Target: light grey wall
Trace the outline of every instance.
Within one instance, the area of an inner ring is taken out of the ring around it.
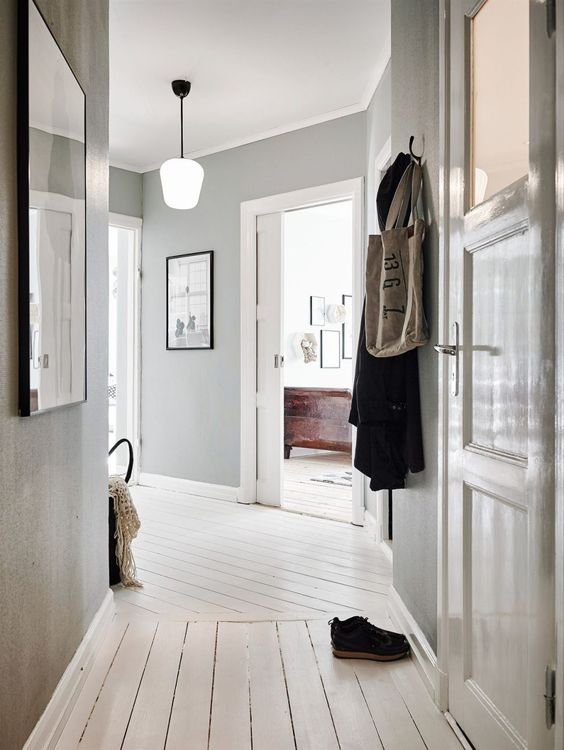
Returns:
[[[375,166],[375,160],[391,136],[391,65],[388,63],[372,99],[367,112],[367,138],[366,155],[367,163],[366,198],[367,206],[366,213],[368,233],[379,232],[376,214],[376,195],[378,184]]]
[[[424,144],[424,202],[428,229],[424,249],[425,274],[424,279],[425,308],[430,326],[431,343],[437,340],[438,286],[438,241],[437,218],[439,175],[439,154],[438,37],[439,25],[438,4],[433,0],[395,0],[392,4],[391,71],[392,93],[392,152],[407,151],[410,134],[415,136],[414,150],[419,154]],[[424,472],[409,476],[408,489],[394,493],[394,585],[432,645],[436,648],[437,511],[438,361],[432,345],[418,349],[419,359],[423,433],[426,468]]]
[[[367,233],[379,233],[376,212],[376,195],[378,184],[378,175],[376,174],[375,161],[391,135],[391,67],[389,62],[372,98],[367,113],[366,165],[366,219]],[[377,511],[376,505],[378,494],[370,491],[368,479],[365,483],[366,491],[366,508],[375,518]]]
[[[0,676],[0,744],[3,750],[19,750],[42,712],[103,599],[108,587],[107,552],[107,368],[106,353],[107,327],[108,39],[108,0],[38,0],[40,6],[87,94],[87,187],[89,203],[87,226],[88,318],[88,403],[24,419],[17,415],[18,387],[16,157],[16,0],[0,2],[0,241]]]
[[[109,172],[109,210],[112,212],[134,217],[142,217],[143,213],[143,176],[142,174],[115,167],[110,167]]]
[[[142,386],[142,471],[231,486],[239,485],[240,377],[240,203],[247,200],[360,176],[365,173],[366,115],[360,113],[205,157],[199,160],[206,171],[199,205],[191,211],[176,211],[164,206],[158,171],[144,174],[143,201],[144,231],[143,235]],[[215,251],[215,349],[211,351],[165,351],[165,258],[169,255],[211,249]]]

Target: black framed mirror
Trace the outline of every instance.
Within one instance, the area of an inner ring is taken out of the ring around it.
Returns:
[[[86,154],[85,93],[34,0],[23,0],[18,6],[18,197],[19,263],[19,407],[22,417],[86,401]]]

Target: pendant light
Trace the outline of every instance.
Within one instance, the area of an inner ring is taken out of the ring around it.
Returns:
[[[172,87],[174,94],[180,98],[181,150],[180,158],[172,158],[164,162],[160,169],[160,175],[164,201],[170,207],[176,209],[190,209],[195,207],[198,202],[203,181],[204,171],[201,165],[193,160],[184,158],[183,123],[183,100],[189,94],[191,87],[191,82],[183,80],[173,80]]]

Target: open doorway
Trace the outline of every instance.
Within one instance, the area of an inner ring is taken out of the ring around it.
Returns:
[[[108,329],[108,443],[109,449],[120,438],[128,438],[132,444],[134,452],[134,471],[131,482],[135,482],[138,471],[139,434],[139,319],[140,288],[139,282],[141,231],[141,219],[112,214],[110,218],[108,244],[109,294]],[[109,473],[125,473],[128,460],[127,446],[123,445],[109,458]]]
[[[241,365],[242,369],[241,472],[240,502],[257,502],[362,525],[364,520],[364,484],[362,476],[351,465],[355,435],[348,423],[356,345],[354,330],[358,330],[362,301],[363,279],[363,181],[359,178],[242,203],[242,312]]]
[[[284,447],[282,507],[288,510],[350,522],[352,517],[352,428],[348,422],[353,381],[352,292],[352,199],[347,199],[285,212],[283,219],[283,331],[284,355],[283,382],[283,415]]]

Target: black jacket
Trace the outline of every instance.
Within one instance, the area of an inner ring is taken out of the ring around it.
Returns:
[[[363,309],[359,337],[351,410],[349,421],[358,428],[354,464],[357,469],[369,477],[371,490],[404,488],[407,471],[414,473],[424,470],[420,406],[417,349],[395,357],[376,358],[366,350],[364,307]],[[402,175],[410,161],[410,155],[400,153],[381,181],[377,197],[377,205],[379,225],[383,230],[393,195]]]

